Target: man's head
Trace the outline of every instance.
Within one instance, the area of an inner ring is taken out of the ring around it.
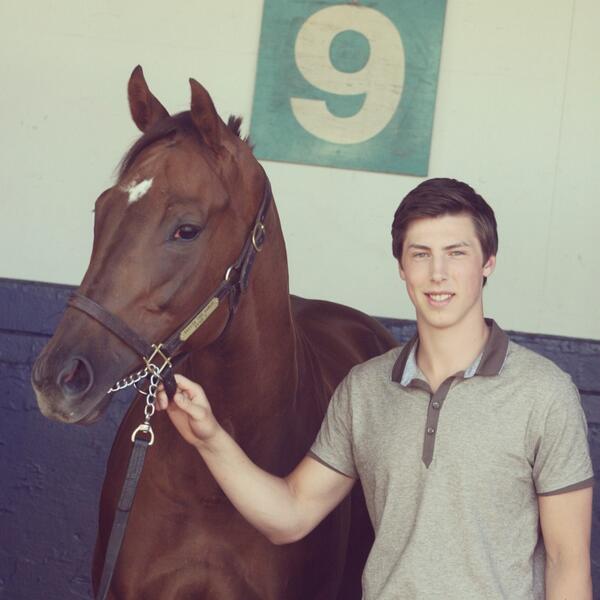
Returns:
[[[423,218],[434,218],[446,215],[455,215],[464,214],[471,217],[482,251],[484,263],[492,256],[497,255],[498,243],[497,224],[493,210],[481,196],[469,185],[454,179],[444,178],[435,178],[424,181],[406,195],[396,211],[392,226],[392,249],[394,257],[401,263],[403,247],[407,230],[411,222]],[[484,276],[483,285],[487,280]]]
[[[402,279],[406,282],[408,292],[417,311],[417,317],[437,326],[449,326],[461,320],[467,315],[481,314],[482,287],[494,268],[498,242],[496,221],[492,210],[482,197],[466,184],[456,180],[439,178],[425,181],[408,193],[396,211],[392,227],[393,253],[398,260]]]

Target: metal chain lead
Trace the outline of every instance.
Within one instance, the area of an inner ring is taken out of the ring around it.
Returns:
[[[145,422],[147,425],[155,412],[155,406],[156,394],[159,382],[161,380],[160,373],[160,369],[151,362],[146,369],[151,371],[149,387],[145,397],[146,403],[144,408]]]
[[[135,373],[127,376],[113,385],[108,391],[107,393],[111,393],[120,391],[138,383],[140,381],[148,376],[149,372],[147,367]]]
[[[139,433],[149,436],[148,443],[151,446],[154,442],[154,433],[150,425],[150,421],[156,410],[155,405],[157,389],[161,379],[160,374],[162,369],[150,362],[145,368],[124,378],[113,385],[108,391],[108,393],[116,392],[135,385],[139,392],[145,396],[144,417],[144,422],[137,427],[132,434],[131,439],[133,443],[136,439]],[[136,384],[150,375],[150,380],[147,392],[138,389]]]

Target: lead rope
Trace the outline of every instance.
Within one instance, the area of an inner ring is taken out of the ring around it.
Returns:
[[[97,596],[97,600],[106,600],[124,535],[138,482],[142,471],[147,449],[154,443],[154,434],[150,421],[156,410],[155,406],[157,389],[161,379],[160,374],[165,365],[160,368],[153,363],[148,363],[146,368],[117,382],[108,392],[113,393],[134,386],[138,392],[145,395],[144,420],[133,432],[131,438],[134,446],[129,461],[125,478],[119,499],[107,547],[104,564]],[[150,379],[147,392],[138,389],[136,384],[149,376]]]

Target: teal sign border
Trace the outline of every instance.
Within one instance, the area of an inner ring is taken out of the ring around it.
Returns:
[[[314,136],[301,126],[291,110],[291,97],[326,100],[329,111],[339,116],[349,116],[360,110],[365,95],[339,96],[316,88],[304,78],[295,62],[294,48],[297,35],[307,18],[321,9],[348,2],[325,2],[318,0],[265,0],[250,135],[257,158],[262,159],[382,172],[427,176],[446,0],[384,0],[360,3],[384,14],[396,26],[403,43],[405,59],[404,87],[399,104],[391,120],[381,132],[366,141],[354,144],[331,143]],[[334,48],[335,38],[329,53],[337,69],[346,70],[353,61],[359,69],[368,57],[352,57],[352,51],[368,52],[368,42],[341,50]],[[339,57],[335,64],[334,49]]]

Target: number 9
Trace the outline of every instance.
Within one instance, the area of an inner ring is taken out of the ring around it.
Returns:
[[[326,141],[339,144],[357,144],[372,138],[384,129],[396,112],[403,90],[405,66],[404,50],[400,34],[390,19],[377,10],[363,6],[337,5],[320,10],[309,17],[299,31],[295,45],[295,57],[298,68],[307,81],[317,88],[327,92],[342,95],[366,94],[361,110],[351,117],[337,117],[329,111],[325,101],[292,97],[291,106],[294,116],[305,129],[315,136]],[[338,71],[331,62],[329,51],[333,39],[337,34],[349,30],[357,31],[366,37],[370,46],[369,60],[361,70],[351,73]]]

